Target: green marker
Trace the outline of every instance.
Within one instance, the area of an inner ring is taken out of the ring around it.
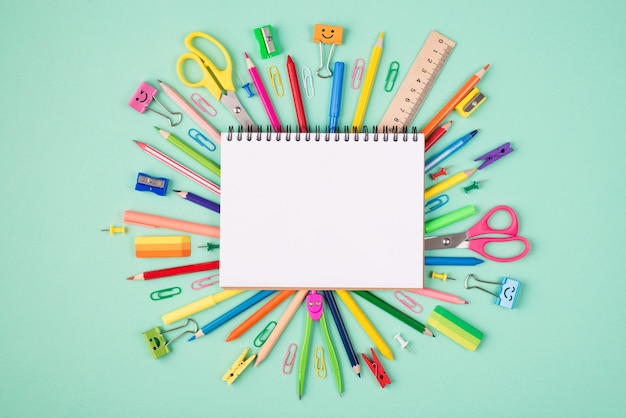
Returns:
[[[468,205],[442,216],[433,219],[425,223],[424,228],[424,232],[427,234],[459,221],[471,216],[477,213],[477,208],[472,205]]]

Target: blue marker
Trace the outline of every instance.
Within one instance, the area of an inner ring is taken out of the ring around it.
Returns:
[[[463,136],[458,139],[452,143],[445,149],[425,162],[425,173],[427,173],[442,161],[447,158],[453,154],[461,148],[468,142],[477,134],[479,130],[474,130]]]
[[[344,70],[344,62],[335,62],[334,67],[332,87],[330,104],[329,115],[329,132],[334,133],[336,130],[340,110]]]

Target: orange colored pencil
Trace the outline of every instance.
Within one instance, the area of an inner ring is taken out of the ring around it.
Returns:
[[[488,64],[473,75],[470,78],[461,88],[421,131],[427,138],[446,117],[463,98],[467,96],[480,80],[490,65]]]
[[[244,333],[262,318],[274,309],[288,297],[296,291],[294,290],[282,290],[277,295],[238,326],[226,337],[226,342],[236,339]]]

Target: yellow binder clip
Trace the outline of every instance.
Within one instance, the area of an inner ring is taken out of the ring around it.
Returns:
[[[463,118],[466,118],[472,113],[486,100],[486,96],[482,93],[476,88],[473,88],[467,96],[459,102],[455,109]]]
[[[256,354],[254,354],[244,361],[244,358],[247,353],[248,349],[246,348],[222,378],[222,380],[227,381],[227,384],[230,385],[235,381],[252,361],[256,358]]]

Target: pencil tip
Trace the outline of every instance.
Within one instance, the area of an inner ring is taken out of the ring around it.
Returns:
[[[195,340],[196,338],[195,334],[194,336],[193,334],[188,340],[189,342]]]
[[[130,277],[129,277],[125,280],[134,280],[134,276]]]
[[[361,374],[359,373],[356,375],[360,378],[361,378]]]
[[[248,54],[246,53],[248,52],[244,52],[244,54],[245,58],[249,58]]]
[[[464,304],[469,304],[469,302],[468,301],[464,301]]]
[[[487,66],[486,64],[484,68],[483,66],[483,70],[487,70],[490,66],[490,64],[487,64]]]

